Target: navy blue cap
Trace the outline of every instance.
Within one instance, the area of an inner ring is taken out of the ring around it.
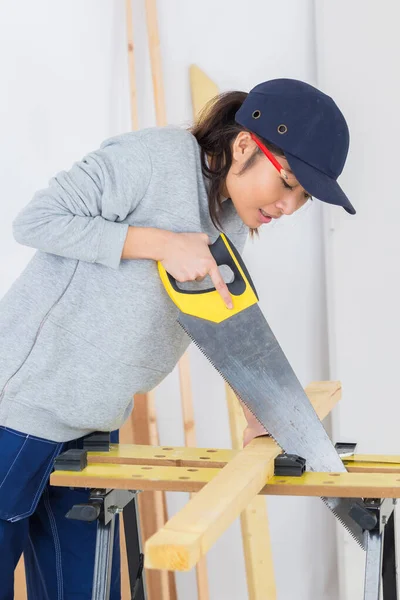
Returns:
[[[336,180],[342,172],[347,157],[349,145],[349,131],[345,118],[333,99],[316,88],[304,82],[292,79],[276,79],[259,84],[251,90],[235,116],[236,121],[250,131],[282,149],[290,167],[298,181],[307,192],[320,200],[330,204],[341,206],[350,214],[357,213]]]

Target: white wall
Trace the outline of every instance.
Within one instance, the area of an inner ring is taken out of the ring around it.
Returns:
[[[31,255],[30,251],[15,244],[11,235],[11,222],[16,213],[57,170],[65,168],[107,137],[129,128],[125,46],[124,4],[122,0],[95,0],[15,2],[4,0],[0,5],[0,54],[2,78],[0,100],[0,114],[3,143],[0,147],[0,165],[2,185],[0,235],[1,274],[0,293],[5,291]],[[222,89],[247,89],[265,79],[284,76],[297,77],[315,84],[313,8],[311,0],[288,0],[284,3],[261,0],[227,0],[211,1],[160,0],[158,6],[168,119],[172,123],[188,123],[191,117],[188,66],[196,62]],[[265,230],[259,241],[247,247],[246,259],[259,291],[261,306],[303,384],[327,377],[324,283],[320,204],[316,204],[300,218]],[[271,498],[269,502],[273,545],[279,594],[279,600],[337,599],[333,518],[319,500]],[[222,382],[196,352],[192,352],[192,368],[199,445],[227,447],[229,443],[228,424]],[[212,600],[244,600],[246,589],[239,528],[237,522],[216,545],[208,557]],[[134,0],[135,30],[140,126],[154,125],[154,116],[142,1]],[[162,443],[183,444],[176,372],[156,391]],[[194,573],[178,576],[180,599],[194,598]],[[171,514],[185,501],[184,495],[169,495]]]
[[[321,86],[329,88],[346,115],[351,133],[351,151],[341,182],[358,211],[355,217],[331,210],[327,210],[326,233],[328,265],[331,366],[331,378],[341,378],[343,385],[343,399],[337,411],[334,426],[335,439],[358,440],[360,453],[399,453],[398,421],[400,414],[398,385],[400,328],[399,313],[400,298],[399,269],[400,239],[398,225],[400,218],[399,194],[397,190],[400,123],[400,89],[398,76],[400,4],[394,0],[381,3],[370,0],[338,0],[334,3],[324,2],[317,4],[318,60],[318,79]],[[365,555],[346,537],[341,562],[342,584],[341,599],[348,600],[362,597],[364,561]]]

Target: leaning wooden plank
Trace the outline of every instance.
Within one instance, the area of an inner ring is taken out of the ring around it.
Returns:
[[[193,117],[196,119],[206,104],[214,97],[218,95],[219,91],[218,86],[196,65],[190,65],[190,75],[191,91],[193,111]]]
[[[148,46],[149,50],[153,85],[153,93],[157,126],[165,126],[167,122],[166,107],[162,71],[162,65],[160,47],[160,43],[158,27],[157,6],[156,0],[145,0]],[[159,598],[156,600],[165,600]]]
[[[193,403],[190,378],[189,373],[189,357],[187,352],[186,355],[181,359],[179,371],[182,408],[183,414],[185,433],[185,445],[189,447],[195,447],[196,445]],[[190,68],[190,83],[192,99],[192,109],[194,122],[196,120],[199,112],[212,96],[216,95],[218,91],[216,84],[209,79],[206,74],[193,64]],[[198,600],[209,600],[209,589],[206,558],[204,557],[196,566],[196,575]]]
[[[139,495],[138,503],[141,535],[143,543],[164,525],[167,519],[165,493],[159,488],[153,487],[154,491],[146,491]],[[159,445],[154,398],[154,392],[136,395],[133,416],[134,441],[142,445]],[[176,600],[175,580],[172,574],[162,571],[150,573],[146,573],[146,587],[149,600]]]
[[[259,492],[265,483],[273,474],[274,460],[280,452],[279,448],[271,439],[260,438],[254,440],[219,472],[217,476],[159,531],[146,543],[145,552],[146,567],[151,568],[158,568],[176,570],[187,570],[193,567],[206,553],[220,536]]]
[[[305,389],[307,395],[319,417],[321,421],[328,415],[336,404],[341,399],[342,393],[341,381],[317,381],[309,384]]]
[[[280,448],[272,439],[260,438],[254,440],[224,467],[218,475],[191,501],[146,543],[145,549],[146,564],[148,568],[178,569],[191,569],[225,530],[239,515],[260,491],[273,470],[275,457],[280,453]],[[316,409],[318,416],[324,418],[339,399],[339,393],[332,394],[332,385],[329,392],[324,391],[328,407],[319,405]],[[315,382],[312,387],[312,393],[316,386]]]
[[[257,495],[249,504],[240,515],[243,549],[245,562],[247,587],[249,600],[276,600],[277,594],[268,519],[266,500]],[[243,433],[247,424],[242,408],[233,390],[226,384],[226,393],[232,442],[232,447],[237,450],[241,449],[243,445]]]
[[[134,130],[138,129],[138,116],[137,99],[136,76],[135,61],[134,48],[135,50],[134,41],[132,5],[132,0],[125,0],[126,30],[128,57],[128,68],[130,92],[131,128]]]
[[[181,398],[182,413],[184,426],[185,447],[196,447],[196,438],[193,401],[190,373],[189,355],[187,351],[180,360],[179,369],[180,394]],[[196,576],[198,600],[209,600],[209,590],[207,568],[206,557],[203,557],[196,566]]]

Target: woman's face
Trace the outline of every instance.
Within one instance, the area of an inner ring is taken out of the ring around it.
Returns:
[[[254,164],[240,176],[241,170],[258,147],[248,132],[240,132],[233,143],[232,152],[232,164],[225,181],[224,196],[231,198],[238,214],[244,223],[250,228],[257,228],[273,219],[277,219],[283,215],[291,215],[305,204],[310,196],[300,185],[292,172],[286,159],[281,156],[275,156],[288,175],[288,180],[284,179],[264,154],[258,154]]]

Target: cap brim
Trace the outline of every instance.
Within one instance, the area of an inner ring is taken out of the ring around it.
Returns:
[[[354,215],[356,211],[343,191],[335,179],[330,177],[296,157],[290,154],[285,152],[285,157],[296,178],[304,189],[312,196],[324,202],[343,207],[349,214]]]

